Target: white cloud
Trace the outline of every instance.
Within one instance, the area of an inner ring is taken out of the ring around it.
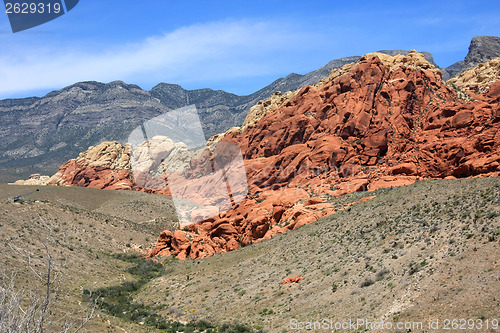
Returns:
[[[187,26],[160,36],[149,37],[138,43],[112,47],[105,49],[86,50],[80,46],[52,47],[42,45],[4,48],[0,57],[0,98],[26,91],[60,88],[78,81],[91,80],[104,81],[125,80],[131,83],[161,81],[174,83],[237,78],[273,74],[273,68],[282,61],[284,57],[299,45],[302,53],[315,44],[318,36],[307,35],[282,22],[225,21]]]

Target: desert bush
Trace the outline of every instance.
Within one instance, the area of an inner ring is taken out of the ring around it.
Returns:
[[[375,283],[374,282],[371,278],[366,278],[360,285],[360,287],[367,287]]]
[[[224,324],[219,328],[219,332],[222,333],[243,333],[252,332],[254,331],[250,328],[244,325],[240,324]]]
[[[377,271],[376,278],[378,280],[379,280],[383,279],[386,274],[390,273],[390,271],[386,268],[381,269],[378,273]]]

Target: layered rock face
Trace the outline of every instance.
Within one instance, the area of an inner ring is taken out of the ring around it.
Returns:
[[[116,142],[104,142],[98,145],[90,147],[87,151],[79,154],[78,158],[70,160],[60,167],[57,173],[49,180],[48,185],[66,185],[91,187],[101,189],[106,189],[129,190],[133,188],[132,181],[130,175],[130,162],[129,147]]]
[[[478,65],[496,57],[500,57],[500,37],[490,36],[477,36],[472,39],[469,47],[469,51],[464,61],[469,67],[473,67]]]
[[[487,171],[498,171],[494,162],[498,157],[496,123],[498,108],[496,97],[490,104],[486,101],[495,97],[494,89],[486,96],[475,96],[476,101],[461,101],[453,90],[441,82],[440,71],[426,61],[417,53],[410,53],[407,57],[400,56],[392,57],[380,54],[368,54],[347,74],[333,80],[319,88],[306,87],[284,106],[266,115],[254,126],[240,133],[232,132],[226,135],[223,140],[238,142],[244,152],[248,165],[250,184],[257,188],[318,185],[318,191],[323,192],[332,184],[342,189],[342,183],[359,174],[383,175],[390,176],[403,174],[407,177],[428,177],[469,176]],[[471,161],[491,154],[493,166],[481,168]],[[480,142],[486,137],[491,137],[489,149],[477,149],[481,144],[473,144],[473,139]],[[268,165],[279,167],[279,173]],[[365,183],[373,188],[380,185]],[[265,171],[261,169],[260,164],[266,166]],[[327,180],[322,184],[322,177]]]
[[[215,141],[238,144],[243,154],[249,191],[248,196],[233,209],[188,226],[187,230],[167,231],[162,233],[150,255],[175,255],[179,258],[202,258],[238,248],[302,226],[334,212],[334,208],[326,200],[328,196],[340,196],[348,193],[409,184],[419,180],[434,178],[484,176],[499,176],[500,169],[500,82],[493,83],[485,94],[468,93],[466,98],[441,81],[441,71],[425,60],[422,54],[411,52],[406,56],[392,56],[376,53],[366,55],[358,62],[345,68],[343,72],[332,73],[328,79],[314,86],[308,86],[291,94],[278,94],[241,128],[235,128],[217,137]],[[117,172],[127,173],[127,146],[106,147],[95,148],[64,165],[53,179],[53,183],[108,188],[139,188],[130,182],[129,174],[120,178]],[[204,167],[195,159],[189,162],[193,178]],[[199,187],[200,195],[212,189]],[[214,151],[214,159],[225,152]],[[92,158],[101,162],[93,163]]]
[[[273,93],[266,101],[260,100],[255,106],[251,107],[241,128],[237,128],[240,132],[246,129],[247,127],[256,125],[260,119],[268,113],[273,111],[285,104],[299,93],[300,89],[283,93],[279,91]],[[350,71],[355,66],[355,62],[346,64],[340,68],[336,68],[331,71],[327,77],[323,78],[311,86],[319,88],[328,82]],[[220,140],[221,135],[218,135],[218,140]],[[235,131],[235,127],[232,131]]]
[[[329,74],[331,70],[358,60],[360,56],[354,56],[333,60],[323,67],[304,75],[292,73],[284,78],[279,78],[267,86],[247,96],[240,96],[220,90],[203,89],[187,90],[176,84],[159,83],[149,91],[143,90],[139,86],[118,81],[108,83],[92,82],[79,82],[58,91],[54,91],[41,98],[36,97],[0,100],[0,176],[9,182],[18,179],[13,177],[28,177],[31,173],[52,174],[63,163],[87,147],[105,141],[123,141],[135,127],[148,120],[169,111],[193,104],[197,107],[204,132],[209,137],[235,126],[241,125],[249,109],[261,100],[265,100],[276,91],[293,91],[307,85],[315,84]],[[390,53],[397,52],[405,54],[409,51],[381,51]],[[432,62],[432,55],[425,53],[427,58]]]
[[[163,173],[186,169],[191,161],[199,153],[190,151],[184,143],[175,143],[169,138],[162,136],[155,136],[150,140],[142,143],[133,148],[128,144],[122,144],[118,142],[104,142],[96,146],[91,146],[87,151],[80,153],[76,159],[70,160],[60,167],[57,173],[48,180],[48,185],[67,186],[81,186],[101,189],[124,190],[139,190],[164,194],[170,194],[164,183]],[[147,186],[141,174],[151,170],[156,158],[161,158],[161,163],[153,169],[160,174],[161,186]],[[157,190],[151,190],[151,187]]]
[[[242,131],[233,130],[227,133],[220,140],[239,144],[244,154],[250,194],[238,207],[223,214],[189,226],[188,232],[180,231],[176,235],[162,234],[150,255],[176,255],[181,258],[202,258],[221,252],[232,250],[315,221],[319,218],[335,212],[324,196],[339,196],[347,193],[410,184],[416,181],[431,178],[483,176],[498,176],[500,171],[500,82],[495,82],[484,96],[471,93],[471,98],[461,99],[454,90],[441,82],[441,72],[414,51],[407,56],[366,55],[346,74],[335,78],[319,87],[305,87],[282,106],[264,114],[260,120]]]
[[[105,141],[124,141],[126,135],[141,123],[171,110],[194,104],[198,108],[204,131],[208,137],[242,124],[250,108],[261,100],[265,101],[270,95],[277,91],[294,91],[305,86],[314,85],[319,81],[327,77],[331,70],[359,60],[359,55],[332,60],[324,66],[305,75],[292,73],[247,96],[238,96],[227,92],[208,89],[186,90],[175,84],[160,83],[148,92],[135,85],[117,81],[105,84],[97,82],[79,82],[58,91],[54,91],[41,98],[36,97],[0,100],[0,177],[7,181],[13,181],[19,177],[27,177],[32,173],[51,174],[67,159],[76,155],[87,147]],[[478,64],[500,56],[500,37],[480,36],[473,38],[469,49],[469,53],[465,59],[443,70],[443,78],[448,79]],[[401,50],[385,50],[379,52],[391,55],[402,54],[406,55],[409,51]],[[422,52],[427,60],[434,65],[432,55],[426,52]]]

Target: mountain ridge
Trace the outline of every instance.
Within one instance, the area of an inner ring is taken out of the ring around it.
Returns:
[[[457,76],[469,69],[500,56],[500,37],[490,36],[474,36],[471,40],[466,57],[463,61],[459,61],[445,68],[442,68],[443,74],[443,80],[447,80]]]
[[[59,90],[53,91],[42,97],[31,97],[23,99],[8,99],[0,100],[0,121],[3,125],[0,134],[0,181],[5,182],[25,178],[34,173],[53,174],[61,164],[87,148],[105,141],[124,141],[128,133],[142,122],[173,109],[196,103],[207,140],[212,135],[225,132],[229,128],[242,125],[249,110],[261,100],[265,100],[276,91],[293,91],[302,87],[311,85],[328,76],[331,70],[358,60],[360,56],[352,56],[333,60],[316,70],[304,75],[293,73],[274,81],[267,86],[249,95],[240,96],[221,90],[204,89],[186,90],[177,84],[159,83],[149,91],[143,90],[139,86],[118,81],[103,83],[92,81],[79,82]],[[389,54],[409,52],[402,50],[384,50]],[[424,53],[430,63],[434,64],[431,53]],[[476,50],[481,45],[472,47]]]

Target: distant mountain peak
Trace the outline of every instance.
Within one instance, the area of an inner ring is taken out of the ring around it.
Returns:
[[[464,60],[453,64],[448,67],[443,69],[443,80],[447,80],[451,78],[459,75],[467,70],[476,66],[481,63],[484,63],[500,56],[500,37],[490,36],[476,36],[471,39],[468,53]]]
[[[477,36],[472,39],[469,48],[469,52],[465,58],[464,62],[471,67],[473,67],[481,63],[483,63],[497,57],[500,57],[500,37],[490,36]]]

